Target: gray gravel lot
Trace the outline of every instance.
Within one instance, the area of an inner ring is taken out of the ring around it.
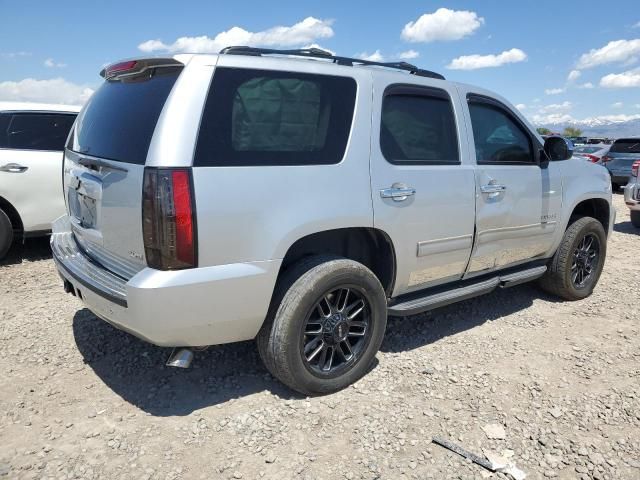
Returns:
[[[64,293],[48,252],[47,240],[31,240],[0,265],[0,478],[107,478],[111,479],[250,478],[356,479],[391,478],[485,478],[489,472],[430,442],[432,435],[444,436],[477,453],[487,450],[505,454],[531,478],[640,479],[640,231],[632,227],[621,195],[616,193],[617,225],[610,241],[606,267],[594,295],[583,301],[565,304],[526,284],[409,319],[390,319],[383,347],[371,372],[357,384],[335,395],[303,399],[280,385],[263,369],[252,342],[215,347],[197,354],[192,370],[184,371],[163,367],[170,350],[146,344],[95,318],[78,300]],[[484,431],[489,424],[498,432],[492,440]]]

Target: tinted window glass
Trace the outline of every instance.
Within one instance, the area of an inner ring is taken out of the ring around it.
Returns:
[[[576,153],[586,153],[591,154],[589,153],[594,153],[602,149],[602,147],[578,147],[574,149],[575,154]]]
[[[0,121],[0,128],[3,132],[0,136],[0,146],[7,148],[30,150],[37,150],[62,151],[69,132],[76,116],[71,114],[27,113],[18,113],[10,115],[3,115],[4,119]]]
[[[477,163],[530,163],[534,162],[533,154],[529,136],[523,130],[512,118],[499,108],[483,103],[470,102],[469,104],[476,154]]]
[[[621,140],[618,140],[614,142],[609,152],[616,153],[640,153],[640,139],[625,139]]]
[[[132,78],[105,81],[92,96],[78,119],[73,150],[93,156],[135,164],[144,164],[151,139],[161,111],[181,69],[165,67],[146,71],[146,73]]]
[[[11,114],[5,113],[0,115],[0,148],[7,148],[8,140],[8,129],[11,118]]]
[[[392,163],[458,163],[458,156],[456,126],[451,102],[446,98],[419,95],[391,94],[385,96],[383,100],[380,139],[381,150],[385,158]]]
[[[356,84],[352,78],[284,72],[241,69],[218,68],[215,73],[205,107],[200,129],[194,164],[199,166],[294,165],[323,164],[334,164],[340,162],[343,157],[350,131],[355,100]]]

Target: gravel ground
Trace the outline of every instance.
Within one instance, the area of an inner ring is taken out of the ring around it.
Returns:
[[[584,478],[607,479],[640,478],[640,274],[640,231],[633,228],[620,194],[614,196],[618,215],[603,275],[594,295],[583,301],[565,304],[525,284],[409,319],[390,319],[385,340],[374,369],[356,385],[334,395],[303,399],[280,385],[263,368],[251,342],[215,347],[197,354],[192,370],[184,371],[163,367],[170,350],[146,344],[95,318],[78,300],[64,293],[50,257],[46,240],[34,240],[14,251],[0,270],[0,478],[105,478],[116,479],[245,478],[362,479],[385,478],[487,478],[489,472],[430,442],[433,435],[443,436],[480,455],[484,450],[504,454],[531,478]]]

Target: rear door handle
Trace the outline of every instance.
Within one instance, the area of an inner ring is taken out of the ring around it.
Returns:
[[[15,173],[21,173],[26,171],[29,167],[25,166],[15,163],[9,163],[0,167],[0,171],[2,172]]]
[[[409,187],[404,184],[399,183],[395,183],[389,188],[380,190],[380,194],[382,198],[390,198],[397,202],[405,201],[408,197],[415,195],[416,191],[415,188]]]
[[[507,189],[506,185],[497,184],[493,183],[489,183],[491,184],[481,186],[481,192],[485,194],[493,194],[503,192]]]

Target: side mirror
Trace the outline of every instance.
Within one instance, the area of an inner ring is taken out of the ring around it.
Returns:
[[[549,159],[552,161],[567,160],[572,158],[574,146],[568,139],[560,136],[551,136],[546,139],[544,145],[544,151]]]

